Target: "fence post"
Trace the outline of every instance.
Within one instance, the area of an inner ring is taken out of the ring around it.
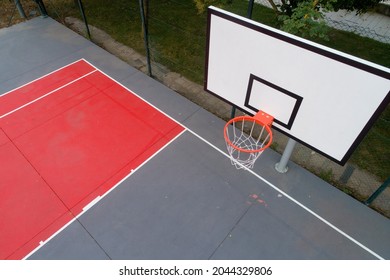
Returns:
[[[91,37],[89,27],[87,21],[87,20],[84,9],[83,4],[81,0],[78,0],[77,3],[79,7],[80,11],[82,17],[86,28],[87,34],[88,39],[91,40]]]
[[[48,16],[47,11],[44,4],[42,0],[34,0],[38,6],[39,9],[42,17],[46,17]]]
[[[344,171],[340,177],[339,181],[344,184],[347,184],[348,181],[352,175],[355,169],[355,167],[351,165],[347,165]]]
[[[251,19],[252,18],[252,14],[254,2],[254,0],[249,0],[247,14],[247,18]]]
[[[139,2],[141,18],[142,25],[144,38],[144,44],[145,46],[147,63],[148,73],[149,76],[152,77],[152,72],[151,67],[150,56],[148,32],[148,27],[145,19],[144,2],[143,0],[139,0]],[[145,0],[147,1],[149,0]]]
[[[14,3],[15,1],[15,6],[16,6],[21,17],[25,19],[26,17],[27,19],[27,17],[21,4],[19,0],[15,0]]]
[[[364,201],[364,204],[369,206],[385,189],[387,187],[390,185],[390,176],[368,199]]]

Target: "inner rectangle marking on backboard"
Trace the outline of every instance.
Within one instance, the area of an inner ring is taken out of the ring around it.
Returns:
[[[245,106],[254,111],[263,110],[274,117],[274,122],[288,129],[292,127],[293,123],[303,99],[302,97],[261,78],[251,74],[250,75],[245,101]]]

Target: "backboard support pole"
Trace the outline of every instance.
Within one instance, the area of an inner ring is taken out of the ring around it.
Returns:
[[[291,155],[293,151],[296,144],[296,141],[290,138],[288,141],[279,163],[276,163],[275,168],[279,173],[285,173],[288,171],[288,167],[287,165],[289,161]]]

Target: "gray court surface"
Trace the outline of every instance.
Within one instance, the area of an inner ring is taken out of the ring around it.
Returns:
[[[27,22],[0,30],[0,94],[8,91],[81,58],[85,59],[186,127],[186,131],[132,174],[91,208],[83,213],[41,246],[28,255],[27,259],[266,259],[390,259],[390,224],[388,219],[362,204],[295,164],[289,162],[289,171],[283,175],[275,171],[274,166],[281,156],[270,149],[264,152],[252,171],[236,170],[225,153],[225,145],[222,133],[225,122],[135,69],[50,18],[36,18]]]

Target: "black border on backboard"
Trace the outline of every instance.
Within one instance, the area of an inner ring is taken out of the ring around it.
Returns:
[[[206,52],[205,67],[204,90],[244,112],[249,115],[254,115],[243,108],[238,107],[234,104],[208,89],[207,79],[208,73],[210,38],[211,19],[212,15],[220,17],[240,25],[296,46],[337,61],[378,76],[390,80],[390,73],[375,67],[350,58],[339,53],[333,52],[327,48],[322,48],[317,44],[311,43],[306,40],[302,40],[298,37],[288,35],[281,31],[273,31],[272,28],[266,28],[256,24],[250,20],[246,20],[218,11],[209,6],[208,10],[207,31]],[[274,126],[274,128],[291,138],[301,143],[324,156],[339,164],[344,165],[366,135],[375,122],[390,102],[390,89],[386,96],[383,100],[352,144],[341,160],[339,160],[325,153],[282,130]]]
[[[275,117],[274,122],[287,129],[291,129],[291,128],[296,117],[298,111],[303,99],[304,98],[300,96],[289,91],[259,77],[251,73],[249,79],[247,91],[245,99],[245,106],[250,109],[256,112],[260,109],[256,108],[251,105],[250,104],[250,99],[252,92],[253,82],[255,81],[259,82],[280,92],[294,99],[295,99],[295,104],[293,110],[289,119],[287,123],[281,121],[276,118]]]

